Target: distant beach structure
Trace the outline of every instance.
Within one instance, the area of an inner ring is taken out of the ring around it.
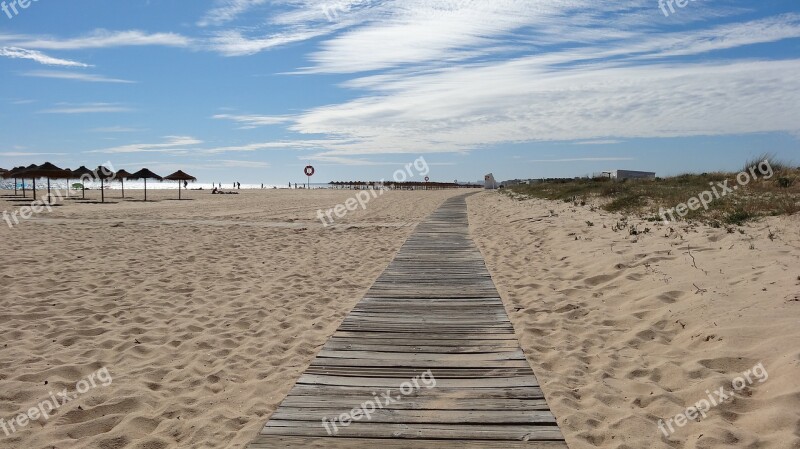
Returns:
[[[488,190],[492,190],[497,189],[498,185],[492,173],[485,175],[485,183],[484,187]]]
[[[603,172],[606,174],[612,179],[620,180],[633,179],[656,179],[656,173],[654,172],[637,171],[627,170],[615,170],[608,172]]]

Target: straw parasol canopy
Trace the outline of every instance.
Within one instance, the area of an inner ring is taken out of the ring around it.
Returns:
[[[185,181],[190,181],[195,182],[197,179],[194,177],[183,172],[180,170],[170,175],[163,178],[169,180],[178,181],[179,189],[179,201],[181,198],[181,183]]]
[[[16,171],[16,173],[23,182],[22,185],[23,195],[24,199],[26,197],[25,188],[25,180],[28,176],[28,171],[38,168],[37,164],[32,164],[26,167],[21,167],[17,170],[12,170],[12,172]],[[36,193],[35,178],[32,179],[34,199],[36,199]]]
[[[96,178],[101,181],[101,202],[104,203],[104,183],[106,180],[110,180],[115,178],[115,173],[110,169],[104,166],[99,166],[94,173]]]
[[[12,169],[3,176],[8,179],[13,178],[15,182],[15,196],[17,193],[17,180],[22,179],[22,187],[23,197],[26,197],[26,189],[24,181],[22,174],[27,168],[23,166],[19,166]]]
[[[159,181],[163,181],[163,178],[146,168],[144,168],[139,171],[129,176],[128,179],[135,180],[140,180],[140,179],[144,180],[144,201],[147,201],[147,179],[155,179]]]
[[[18,194],[17,189],[17,185],[18,173],[22,170],[24,170],[24,167],[15,167],[10,170],[6,170],[2,173],[0,173],[0,177],[7,179],[14,179],[14,193],[15,197]],[[24,188],[24,183],[23,186]]]
[[[85,200],[85,178],[94,178],[94,173],[90,170],[84,166],[82,166],[77,169],[71,171],[71,179],[80,179],[82,188],[82,196]]]
[[[116,172],[116,177],[121,183],[122,192],[122,196],[123,200],[125,198],[124,185],[124,180],[129,178],[131,175],[130,173],[123,169]]]
[[[50,199],[51,192],[50,179],[69,179],[71,172],[67,170],[58,167],[51,163],[47,162],[28,172],[28,174],[33,177],[43,177],[47,179],[47,190],[48,202]]]
[[[20,178],[22,176],[22,185],[23,183],[22,195],[25,196],[25,178],[28,177],[33,181],[33,199],[36,200],[36,178],[40,177],[39,173],[35,172],[39,169],[39,166],[35,164],[32,164],[19,171]]]

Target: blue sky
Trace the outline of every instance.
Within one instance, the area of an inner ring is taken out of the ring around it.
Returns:
[[[652,170],[664,175],[693,171],[736,170],[750,157],[767,151],[800,164],[800,5],[796,0],[746,1],[691,0],[682,8],[674,2],[651,0],[600,2],[593,0],[111,0],[32,1],[26,10],[5,0],[9,13],[0,11],[0,168],[47,161],[72,168],[106,163],[133,171],[145,166],[164,174],[181,168],[206,182],[284,183],[303,180],[302,169],[309,162],[317,167],[316,181],[389,178],[398,167],[424,154],[434,180],[479,180],[489,171],[499,179],[581,175],[616,168]]]

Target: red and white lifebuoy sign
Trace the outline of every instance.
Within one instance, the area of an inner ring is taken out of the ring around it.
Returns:
[[[304,171],[305,175],[309,177],[314,176],[315,172],[315,168],[313,166],[309,165],[305,167]]]

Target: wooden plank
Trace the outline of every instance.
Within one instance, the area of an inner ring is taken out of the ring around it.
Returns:
[[[411,350],[402,352],[382,352],[347,350],[336,350],[325,349],[317,355],[320,358],[382,360],[386,361],[395,360],[411,360],[420,361],[429,360],[437,362],[444,362],[451,361],[455,362],[474,361],[505,361],[509,360],[526,361],[525,357],[521,350],[518,349],[513,351],[470,354],[425,353],[411,352]]]
[[[521,441],[525,440],[554,441],[563,441],[563,437],[557,425],[493,425],[403,424],[369,423],[355,422],[346,427],[338,427],[338,436],[345,437],[368,438],[379,438],[389,436],[396,439],[445,439],[504,440]],[[323,436],[329,432],[321,425],[309,426],[307,422],[271,420],[262,431],[261,435],[308,436]]]
[[[325,449],[372,449],[376,448],[387,449],[524,449],[568,449],[565,443],[560,441],[519,442],[511,441],[481,441],[457,439],[453,440],[405,440],[350,438],[295,437],[279,436],[259,436],[249,448],[254,449],[279,449],[292,448]]]
[[[407,376],[399,376],[395,378],[342,377],[338,376],[315,375],[303,374],[298,381],[299,384],[309,385],[362,386],[381,388],[397,388],[400,383],[410,380]],[[491,388],[514,387],[538,387],[539,385],[534,376],[520,378],[482,379],[447,379],[437,380],[437,387],[456,388]]]
[[[404,423],[415,424],[481,424],[504,425],[527,424],[556,424],[556,419],[550,411],[491,410],[450,410],[428,409],[378,409],[370,412],[368,422],[376,424],[381,423],[400,424]],[[280,408],[270,419],[279,421],[310,422],[314,425],[320,425],[323,419],[332,420],[340,416],[343,412],[341,408],[326,407],[322,408],[298,408],[286,406]],[[362,410],[360,405],[355,405],[353,409]]]
[[[435,396],[422,394],[410,399],[417,400],[424,400],[432,397],[446,399],[461,399],[471,401],[485,399],[489,400],[502,399],[543,399],[542,390],[538,387],[509,387],[487,388],[449,388],[438,385],[435,389]],[[377,389],[373,387],[359,386],[344,386],[310,385],[296,384],[288,396],[287,400],[293,397],[306,396],[346,398],[351,402],[362,402],[386,393],[393,397],[400,395],[398,387],[386,389]],[[355,401],[348,398],[356,398]],[[411,400],[405,397],[405,401]]]

